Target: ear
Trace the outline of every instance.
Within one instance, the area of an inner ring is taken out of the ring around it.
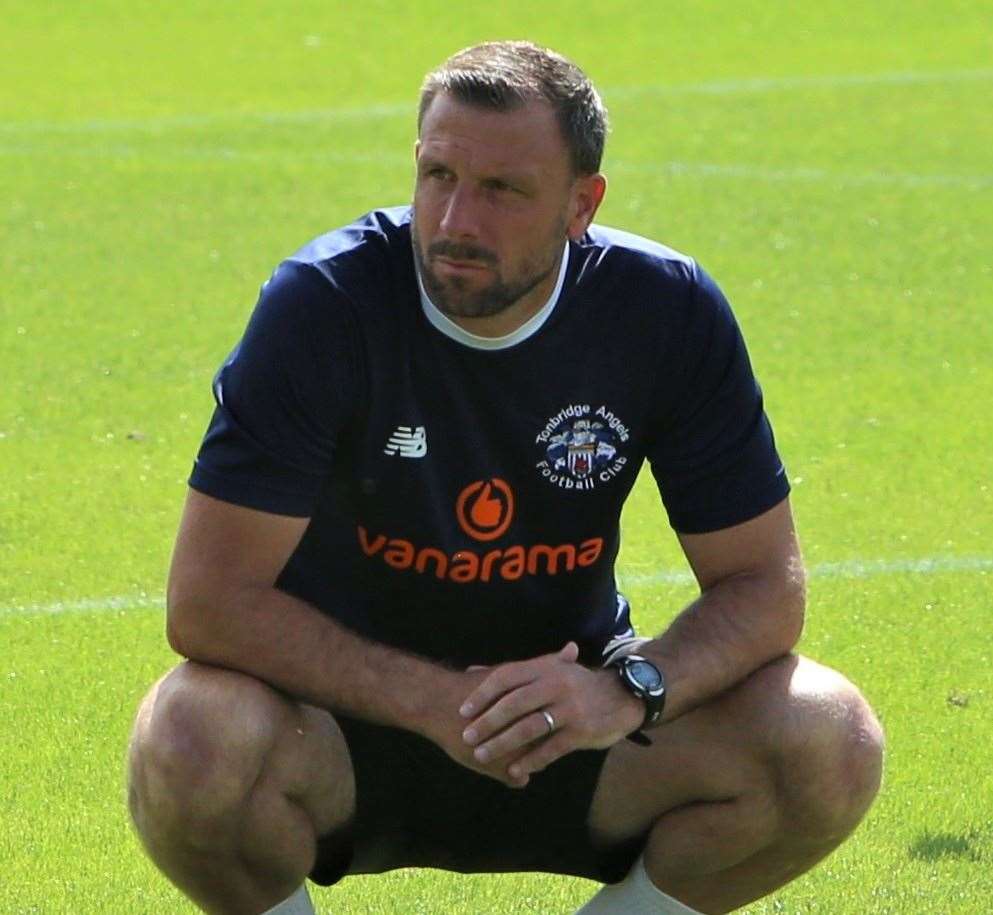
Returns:
[[[415,142],[414,146],[414,150],[415,164],[419,157],[421,142],[419,138]]]
[[[567,228],[567,233],[570,239],[577,240],[584,234],[592,221],[605,195],[607,186],[606,177],[599,173],[583,176],[575,179],[573,184],[570,214],[570,218]]]

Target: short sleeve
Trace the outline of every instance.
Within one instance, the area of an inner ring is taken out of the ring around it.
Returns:
[[[359,398],[358,348],[348,300],[317,272],[305,264],[287,262],[280,266],[263,288],[243,337],[214,378],[215,411],[201,446],[189,481],[192,488],[225,501],[273,513],[310,517],[328,477],[338,440]]]
[[[662,374],[659,402],[661,408],[657,436],[649,447],[648,457],[673,529],[681,533],[704,533],[743,523],[773,507],[790,492],[785,470],[776,450],[772,429],[764,410],[762,392],[754,376],[742,334],[726,299],[712,279],[694,264],[681,334],[676,334],[671,355]]]

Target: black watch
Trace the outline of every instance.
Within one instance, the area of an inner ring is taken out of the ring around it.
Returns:
[[[660,723],[665,705],[666,690],[664,676],[656,664],[640,655],[630,654],[611,661],[608,666],[616,667],[621,681],[625,688],[644,702],[645,708],[645,716],[639,729],[628,735],[628,739],[640,745],[649,746],[651,742],[643,731]]]

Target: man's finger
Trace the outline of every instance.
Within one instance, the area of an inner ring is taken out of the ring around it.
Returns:
[[[579,649],[575,642],[570,641],[558,652],[525,661],[505,664],[492,668],[492,673],[470,693],[459,709],[460,715],[465,718],[474,718],[505,694],[535,680],[540,674],[542,664],[547,664],[550,658],[573,664],[578,659]]]
[[[534,675],[522,664],[505,664],[496,668],[473,690],[460,707],[459,714],[466,719],[475,717],[505,694],[529,683],[534,679]]]
[[[558,731],[536,745],[535,749],[510,765],[508,769],[509,775],[513,778],[525,778],[536,772],[540,772],[553,762],[575,749],[573,737],[566,730]]]
[[[478,746],[474,751],[474,758],[482,764],[501,758],[521,749],[538,740],[548,737],[550,732],[547,721],[540,711],[536,711],[519,719],[512,725]]]
[[[471,746],[481,744],[508,728],[531,713],[539,710],[552,700],[548,682],[534,681],[511,691],[504,695],[478,717],[467,725],[463,732],[463,739]]]

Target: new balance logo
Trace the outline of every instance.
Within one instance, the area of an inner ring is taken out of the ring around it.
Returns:
[[[427,451],[426,430],[424,426],[411,427],[407,426],[398,426],[395,432],[389,437],[387,445],[384,449],[384,454],[392,456],[398,454],[402,457],[411,458],[420,458],[426,455]]]

